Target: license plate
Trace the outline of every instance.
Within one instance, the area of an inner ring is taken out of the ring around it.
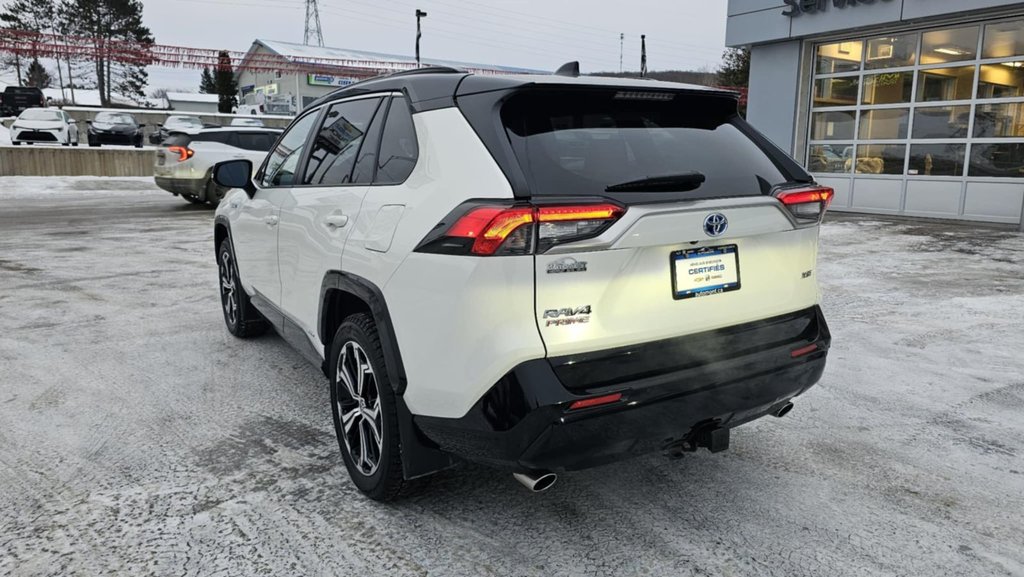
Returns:
[[[740,286],[739,262],[737,245],[726,245],[722,246],[690,249],[673,252],[671,256],[673,289],[673,295],[676,300],[714,295],[739,290]]]
[[[166,157],[162,154],[158,154],[157,158],[157,162],[158,166],[164,166],[166,161]]]

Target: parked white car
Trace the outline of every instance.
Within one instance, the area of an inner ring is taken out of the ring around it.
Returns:
[[[154,175],[156,184],[163,189],[196,204],[208,203],[217,204],[228,189],[216,186],[212,181],[211,170],[216,163],[228,160],[245,159],[257,164],[261,162],[281,133],[280,129],[239,127],[204,129],[195,134],[175,133],[168,136],[157,150],[155,156]]]
[[[68,113],[62,110],[53,108],[31,108],[23,111],[11,127],[10,132],[11,140],[13,145],[40,143],[47,143],[60,144],[64,146],[78,146],[79,134],[77,123]]]
[[[731,429],[766,415],[781,417],[822,376],[831,339],[821,308],[816,272],[819,224],[834,194],[737,115],[738,94],[676,83],[590,77],[473,75],[449,69],[421,69],[357,83],[315,103],[291,124],[253,178],[250,161],[227,161],[214,168],[219,185],[234,188],[217,209],[214,229],[224,320],[231,334],[247,338],[271,327],[329,377],[335,430],[346,466],[356,487],[374,499],[393,499],[407,481],[467,460],[504,468],[534,492],[551,487],[556,472],[583,469],[651,451],[726,450]]]

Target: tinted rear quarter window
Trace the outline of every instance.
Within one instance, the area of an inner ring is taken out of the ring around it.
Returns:
[[[376,178],[375,184],[399,184],[405,181],[415,166],[418,156],[418,147],[413,120],[408,104],[404,98],[395,96],[392,100],[381,138]]]
[[[237,147],[247,150],[267,152],[271,149],[278,135],[277,133],[269,132],[240,132],[236,134]]]
[[[745,133],[737,114],[735,100],[724,96],[687,93],[597,89],[581,90],[541,90],[524,91],[510,98],[502,109],[502,119],[517,158],[525,173],[533,195],[582,196],[606,195],[606,187],[656,176],[667,176],[698,172],[705,176],[705,182],[693,190],[666,193],[622,192],[611,195],[622,200],[727,197],[766,194],[771,186],[792,180],[779,165]]]

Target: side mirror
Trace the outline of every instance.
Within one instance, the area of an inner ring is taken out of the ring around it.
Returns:
[[[139,128],[143,128],[147,126],[146,124],[139,124],[138,126]]]
[[[243,159],[220,162],[215,165],[213,171],[213,177],[216,184],[222,187],[229,188],[242,188],[251,199],[257,190],[255,185],[252,180],[252,161]]]

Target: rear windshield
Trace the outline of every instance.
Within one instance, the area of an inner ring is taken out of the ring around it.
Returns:
[[[513,96],[502,108],[502,120],[518,160],[526,173],[532,196],[586,196],[605,195],[606,188],[650,178],[698,173],[704,176],[704,181],[671,193],[676,198],[726,197],[765,194],[772,186],[791,180],[766,152],[746,134],[736,113],[736,101],[730,98],[678,92],[646,92],[623,90],[528,90]],[[641,186],[634,191],[615,193],[624,200],[660,194],[643,191]]]

